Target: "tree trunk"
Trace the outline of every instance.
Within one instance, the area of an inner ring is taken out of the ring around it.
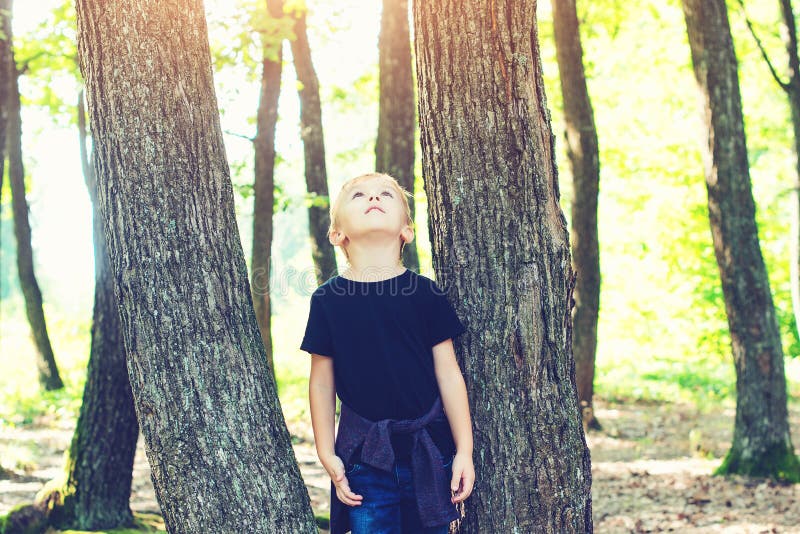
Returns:
[[[9,162],[9,178],[12,196],[12,206],[14,218],[14,231],[17,244],[17,265],[20,284],[25,302],[27,319],[30,325],[36,352],[36,359],[40,385],[47,390],[56,390],[64,387],[57,367],[47,329],[43,308],[42,295],[35,274],[28,205],[26,200],[25,177],[22,149],[21,106],[17,72],[12,52],[11,70],[9,78],[10,94],[8,99],[9,115],[7,134],[7,146]]]
[[[281,86],[282,70],[282,39],[278,39],[276,43],[271,43],[272,48],[265,48],[262,63],[261,91],[257,113],[257,131],[254,143],[255,158],[254,165],[254,211],[253,216],[252,281],[253,303],[270,370],[274,377],[274,364],[271,334],[271,306],[270,293],[271,249],[273,237],[275,143],[275,134],[278,117],[278,105]],[[267,0],[266,4],[270,17],[278,19],[283,16],[283,0]]]
[[[412,194],[409,203],[412,219],[415,219],[414,185],[415,141],[415,115],[412,70],[411,45],[408,22],[408,0],[383,0],[379,46],[380,89],[379,94],[379,121],[376,145],[376,170],[393,176],[397,182]],[[415,239],[403,247],[403,265],[416,272],[420,272],[419,259]]]
[[[78,118],[81,159],[84,176],[93,206],[93,232],[95,267],[95,287],[90,360],[80,413],[69,451],[66,470],[67,476],[61,513],[52,522],[60,527],[87,530],[113,529],[133,525],[133,516],[129,506],[133,466],[139,429],[126,368],[126,356],[112,277],[109,267],[108,254],[97,197],[95,176],[86,151],[87,133],[82,93],[78,107]]]
[[[10,86],[9,82],[11,78],[13,63],[11,53],[12,32],[11,21],[13,4],[13,0],[0,0],[0,37],[0,227],[2,222],[2,195],[5,170],[6,134],[9,115],[9,101]],[[0,246],[0,256],[2,252],[2,246]]]
[[[299,92],[301,112],[301,137],[304,144],[306,185],[308,193],[313,196],[329,197],[326,168],[322,119],[318,80],[313,65],[306,29],[306,6],[301,4],[295,12],[294,38],[291,42],[291,49],[297,78],[301,85]],[[322,284],[330,277],[337,273],[335,252],[327,237],[330,223],[330,204],[327,200],[322,206],[316,203],[309,207],[309,224],[312,253],[318,284]]]
[[[423,165],[429,210],[429,223],[435,273],[469,331],[456,342],[458,358],[465,375],[475,427],[476,489],[466,504],[466,517],[459,530],[465,532],[592,532],[590,460],[577,399],[571,336],[571,306],[574,275],[571,267],[568,230],[560,205],[552,135],[542,79],[534,0],[498,0],[491,4],[445,0],[438,2],[416,1],[414,11]]]
[[[789,83],[783,87],[787,94],[791,111],[791,115],[793,130],[796,171],[791,198],[792,208],[791,243],[790,250],[791,257],[790,270],[791,281],[790,283],[795,326],[800,336],[800,57],[798,57],[798,45],[796,24],[792,5],[790,0],[780,0],[781,12],[785,31],[782,32],[787,53],[790,76]]]
[[[317,532],[310,502],[294,456],[253,309],[246,265],[235,218],[232,186],[226,159],[213,84],[206,24],[202,1],[110,0],[77,0],[78,46],[82,74],[86,82],[90,123],[94,141],[98,195],[126,348],[128,372],[157,497],[169,533],[227,532]]]
[[[787,418],[787,403],[782,346],[766,270],[760,249],[750,180],[738,77],[738,69],[724,0],[682,0],[695,74],[701,97],[707,142],[703,150],[711,230],[725,302],[737,379],[737,406],[732,447],[718,472],[800,480],[800,468],[791,443]]]
[[[575,358],[577,390],[585,427],[599,430],[600,426],[594,415],[592,405],[597,339],[597,330],[601,276],[600,270],[597,216],[600,167],[597,133],[583,66],[583,53],[575,0],[551,0],[553,12],[554,30],[566,125],[565,140],[573,180],[572,217],[571,229],[573,262],[577,275],[575,291],[575,308],[573,314],[573,353]]]

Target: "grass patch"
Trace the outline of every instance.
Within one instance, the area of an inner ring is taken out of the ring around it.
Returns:
[[[3,345],[0,354],[0,366],[4,371],[0,376],[0,429],[33,424],[37,418],[46,417],[48,425],[68,424],[77,417],[81,404],[89,353],[91,318],[76,318],[74,314],[62,312],[55,307],[45,304],[48,331],[57,365],[65,387],[56,391],[44,391],[39,384],[33,342],[21,299],[10,298],[3,301],[3,315],[0,324],[0,336]]]
[[[713,402],[729,402],[735,400],[735,372],[732,364],[715,357],[697,358],[671,358],[667,357],[633,358],[623,354],[610,359],[598,359],[595,381],[595,391],[598,396],[614,402],[688,402],[700,406]]]

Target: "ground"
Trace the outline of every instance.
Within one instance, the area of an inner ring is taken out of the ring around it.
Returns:
[[[596,532],[607,533],[672,532],[691,533],[800,533],[800,485],[783,485],[764,480],[752,480],[739,477],[713,477],[709,474],[718,466],[730,443],[734,414],[732,409],[717,406],[701,407],[668,403],[614,403],[597,401],[596,415],[604,427],[604,431],[589,433],[587,438],[592,454],[594,523]],[[0,454],[4,467],[13,467],[10,475],[0,475],[0,515],[16,504],[30,501],[43,483],[59,473],[72,431],[68,421],[61,423],[40,419],[21,429],[6,429],[0,432]],[[328,513],[329,479],[317,460],[308,423],[303,420],[288,422],[295,442],[295,452],[316,513]],[[132,508],[136,511],[159,513],[140,436],[134,470]],[[790,410],[794,445],[800,444],[800,407],[795,403]]]

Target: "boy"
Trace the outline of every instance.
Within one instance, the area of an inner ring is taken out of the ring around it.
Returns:
[[[465,384],[455,357],[452,339],[466,330],[436,282],[407,269],[401,264],[402,249],[414,236],[407,194],[392,177],[384,174],[368,174],[346,181],[331,207],[330,242],[342,248],[350,265],[343,273],[328,280],[313,293],[305,335],[300,348],[312,355],[309,389],[312,424],[318,457],[331,478],[331,534],[341,534],[352,528],[352,534],[447,533],[450,522],[460,518],[456,505],[470,496],[474,481],[472,429]],[[336,395],[342,401],[338,432],[334,440]]]

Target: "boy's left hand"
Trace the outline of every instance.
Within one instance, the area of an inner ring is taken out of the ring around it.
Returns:
[[[457,453],[453,459],[452,468],[451,490],[453,493],[451,500],[454,504],[464,501],[470,495],[472,491],[475,479],[475,472],[472,457],[472,455]]]

